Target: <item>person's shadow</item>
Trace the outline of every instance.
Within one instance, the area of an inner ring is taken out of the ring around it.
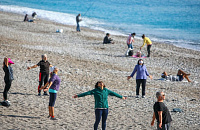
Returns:
[[[15,117],[22,118],[29,118],[34,119],[32,118],[36,119],[40,119],[40,117],[35,117],[29,116],[25,116],[13,115],[6,115],[0,114],[0,116],[9,117],[13,117],[17,118]]]

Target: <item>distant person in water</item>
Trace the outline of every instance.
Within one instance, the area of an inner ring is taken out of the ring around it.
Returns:
[[[36,19],[37,16],[36,12],[33,12],[32,14],[32,18],[35,19]]]
[[[147,57],[150,57],[150,49],[152,45],[152,43],[150,39],[143,34],[142,36],[143,42],[143,44],[140,48],[141,51],[142,47],[144,47],[145,44],[147,44],[147,50],[148,54]]]
[[[96,118],[94,126],[94,130],[97,130],[99,122],[100,122],[101,118],[102,118],[102,130],[105,130],[106,128],[106,122],[108,114],[108,103],[107,99],[109,95],[111,96],[115,96],[122,99],[127,99],[127,97],[124,97],[106,88],[106,87],[102,81],[98,81],[95,86],[95,89],[89,91],[78,95],[73,96],[73,98],[77,98],[82,97],[89,95],[94,95],[95,103],[95,116]]]
[[[34,22],[34,20],[29,20],[28,15],[27,13],[24,18],[24,22]]]
[[[105,38],[104,36],[103,44],[111,44],[109,43],[114,44],[113,39],[109,38],[110,34],[108,33],[107,32]]]
[[[79,17],[81,17],[81,14],[78,14],[76,17],[77,29],[76,27],[77,32],[80,32],[80,27],[79,22],[81,22],[83,20]]]
[[[165,80],[176,81],[182,81],[185,77],[189,83],[190,82],[192,81],[187,77],[191,74],[188,74],[183,71],[183,70],[179,69],[177,75],[177,76],[168,75],[167,72],[164,71],[161,76],[161,77],[167,79]]]

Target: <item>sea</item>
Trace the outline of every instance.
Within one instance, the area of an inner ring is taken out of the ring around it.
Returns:
[[[136,33],[136,38],[141,39],[142,34],[144,34],[148,37],[154,42],[166,43],[181,47],[200,51],[200,0],[97,0],[99,1],[93,0],[0,0],[0,11],[17,13],[24,15],[29,13],[30,17],[33,12],[36,12],[38,17],[44,19],[68,25],[76,25],[76,19],[77,14],[81,14],[82,21],[80,24],[80,26],[102,31],[109,33],[113,35],[127,35],[134,32]]]

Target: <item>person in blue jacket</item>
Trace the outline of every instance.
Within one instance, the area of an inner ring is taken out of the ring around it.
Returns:
[[[144,66],[144,61],[141,59],[139,59],[137,64],[134,69],[131,75],[127,77],[127,81],[128,80],[132,77],[133,77],[135,73],[137,73],[136,76],[136,86],[137,84],[136,89],[136,98],[139,98],[139,94],[140,84],[142,84],[142,98],[145,98],[145,94],[146,80],[148,75],[151,80],[152,78],[151,74],[150,76],[147,70],[145,64]]]

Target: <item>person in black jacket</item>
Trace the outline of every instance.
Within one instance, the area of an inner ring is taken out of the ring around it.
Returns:
[[[110,43],[114,44],[113,39],[109,38],[110,34],[108,33],[107,32],[105,38],[104,36],[103,44],[110,44]]]
[[[79,17],[81,17],[81,14],[78,14],[76,17],[77,29],[76,27],[77,32],[80,32],[80,27],[79,22],[81,22],[83,20]]]
[[[4,102],[8,102],[8,103],[11,101],[8,101],[7,96],[7,94],[11,86],[12,80],[14,80],[13,75],[13,70],[11,66],[11,64],[14,64],[10,58],[5,57],[4,60],[3,65],[3,69],[5,73],[4,79],[5,85],[5,86],[3,94]]]

